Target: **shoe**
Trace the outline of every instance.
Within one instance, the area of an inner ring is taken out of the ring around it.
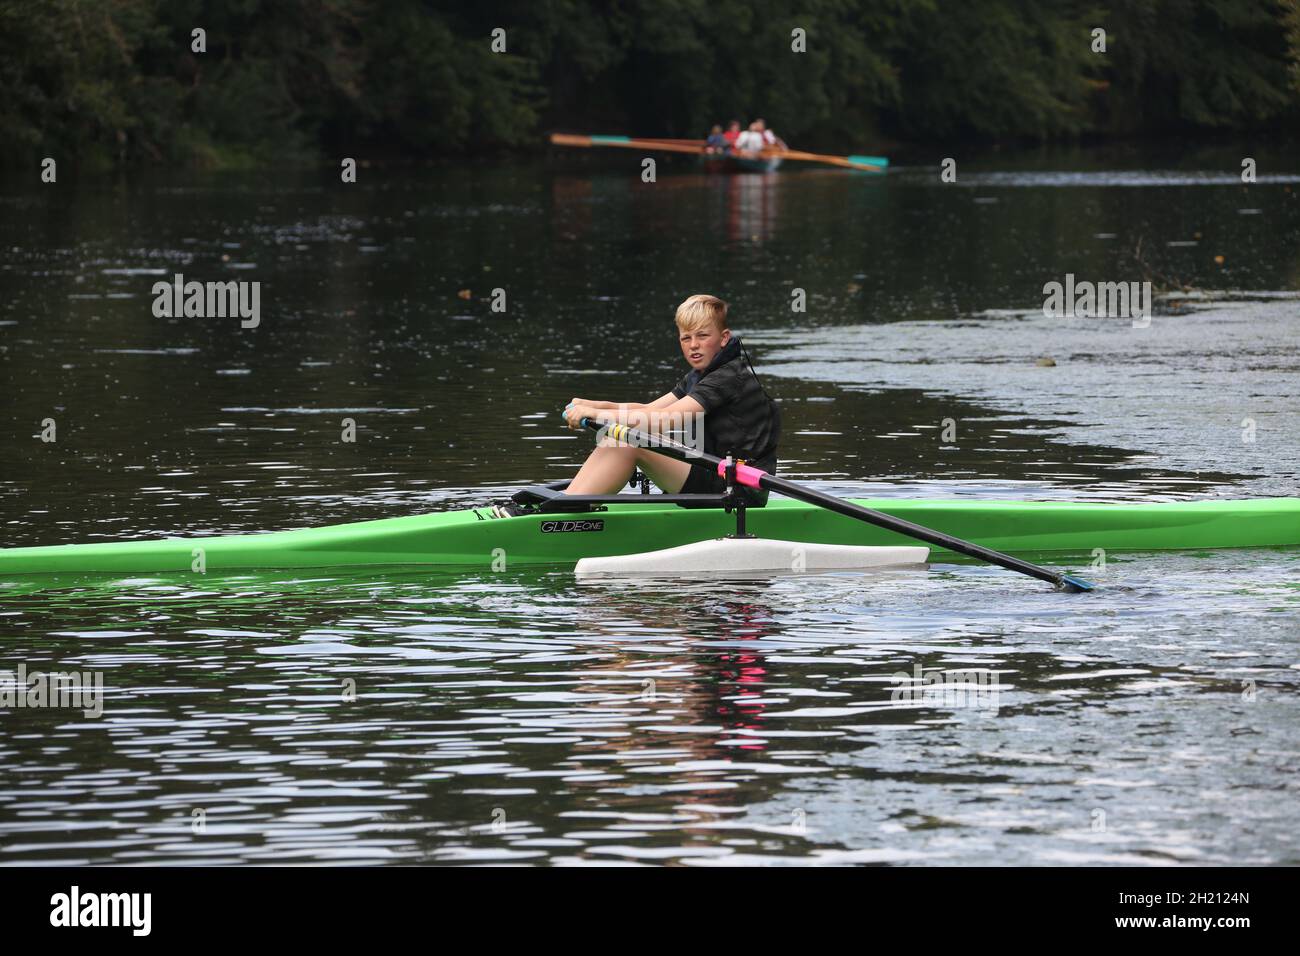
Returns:
[[[491,506],[490,513],[493,518],[506,518],[519,516],[530,513],[531,510],[512,501],[508,501]]]

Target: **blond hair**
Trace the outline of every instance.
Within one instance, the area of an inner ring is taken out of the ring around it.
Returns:
[[[678,306],[675,316],[676,323],[680,331],[696,331],[707,325],[712,325],[717,332],[722,333],[727,327],[728,304],[716,296],[705,294],[697,294],[689,297]]]

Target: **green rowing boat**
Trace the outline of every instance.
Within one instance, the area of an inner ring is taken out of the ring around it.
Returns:
[[[492,519],[486,509],[466,509],[296,530],[204,538],[178,538],[0,549],[0,580],[38,573],[140,573],[408,565],[493,569],[532,565],[573,565],[581,559],[665,549],[725,536],[735,531],[735,519],[719,508],[684,507],[634,493],[575,512],[546,512]],[[855,503],[993,549],[1020,554],[1193,550],[1300,545],[1300,497],[1127,504],[885,499],[859,500]],[[915,543],[903,535],[797,501],[774,499],[765,507],[747,509],[748,531],[765,539],[837,545],[897,546]]]

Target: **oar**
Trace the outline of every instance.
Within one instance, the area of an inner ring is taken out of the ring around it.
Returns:
[[[703,139],[669,138],[658,137],[640,137],[641,142],[652,143],[665,143],[681,145],[690,145],[702,149],[707,146],[707,141]]]
[[[705,141],[644,138],[636,138],[620,135],[583,135],[554,133],[549,138],[553,145],[576,147],[605,147],[626,148],[702,155]],[[843,157],[789,150],[766,149],[758,152],[758,156],[765,159],[776,157],[797,161],[820,163],[878,173],[882,173],[888,165],[888,158],[859,155]],[[723,157],[731,153],[718,153],[713,155]]]
[[[778,147],[767,147],[761,152],[764,157],[778,155],[795,160],[815,162],[830,162],[836,164],[848,164],[858,166],[886,167],[890,164],[887,157],[859,155],[852,155],[844,157],[787,149],[783,150]],[[629,138],[608,136],[597,138],[603,141],[597,145],[610,145],[605,141],[627,139],[631,142],[648,146],[658,144],[690,145],[703,149],[708,145],[705,139],[694,139],[651,137]]]
[[[762,157],[779,156],[798,161],[821,162],[855,168],[867,168],[871,171],[879,172],[890,165],[887,157],[863,155],[851,155],[843,157],[788,149],[768,148],[761,152]],[[647,148],[659,144],[689,145],[704,149],[707,145],[707,141],[702,139],[644,137],[628,140],[640,144],[645,144]],[[601,139],[610,139],[615,137],[604,137]]]
[[[764,150],[763,156],[779,156],[788,160],[820,163],[878,173],[883,173],[888,165],[888,159],[884,157],[853,155],[842,157],[791,150]]]
[[[748,465],[736,464],[735,479],[741,485],[769,490],[859,520],[1042,580],[1070,594],[1094,590],[1093,584],[1061,572],[1056,572],[1002,553],[824,493],[818,492]],[[608,429],[607,434],[617,440],[632,442],[690,463],[700,463],[717,468],[719,475],[725,478],[730,462],[691,448],[661,436],[651,436],[625,425],[583,418],[582,426],[597,431]]]
[[[624,136],[552,134],[549,141],[554,145],[577,147],[609,147],[643,149],[699,155],[703,152],[701,146],[660,140],[636,139]]]

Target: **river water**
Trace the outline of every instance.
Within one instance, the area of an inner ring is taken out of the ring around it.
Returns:
[[[682,372],[671,323],[674,305],[693,291],[721,294],[785,418],[782,473],[842,494],[1128,500],[1295,495],[1300,462],[1300,172],[1292,158],[1259,154],[1259,182],[1242,185],[1234,152],[1169,155],[1117,150],[990,157],[940,184],[935,165],[905,165],[880,178],[812,168],[751,177],[710,176],[669,161],[645,184],[632,157],[554,157],[530,162],[363,171],[356,186],[302,173],[156,175],[0,186],[0,545],[290,528],[486,503],[513,486],[569,475],[591,442],[556,427],[570,396],[641,400],[663,393]],[[316,862],[778,864],[1299,864],[1300,554],[1294,549],[1121,555],[1095,570],[1101,591],[1071,598],[997,569],[958,563],[918,572],[589,585],[558,569],[468,575],[385,569],[229,576],[0,582],[0,669],[101,673],[104,713],[0,707],[0,863]],[[174,276],[261,281],[261,323],[154,317],[152,283]],[[1043,316],[1043,285],[1070,275],[1094,281],[1156,281],[1151,322]],[[960,679],[928,688],[916,679],[938,669]]]

